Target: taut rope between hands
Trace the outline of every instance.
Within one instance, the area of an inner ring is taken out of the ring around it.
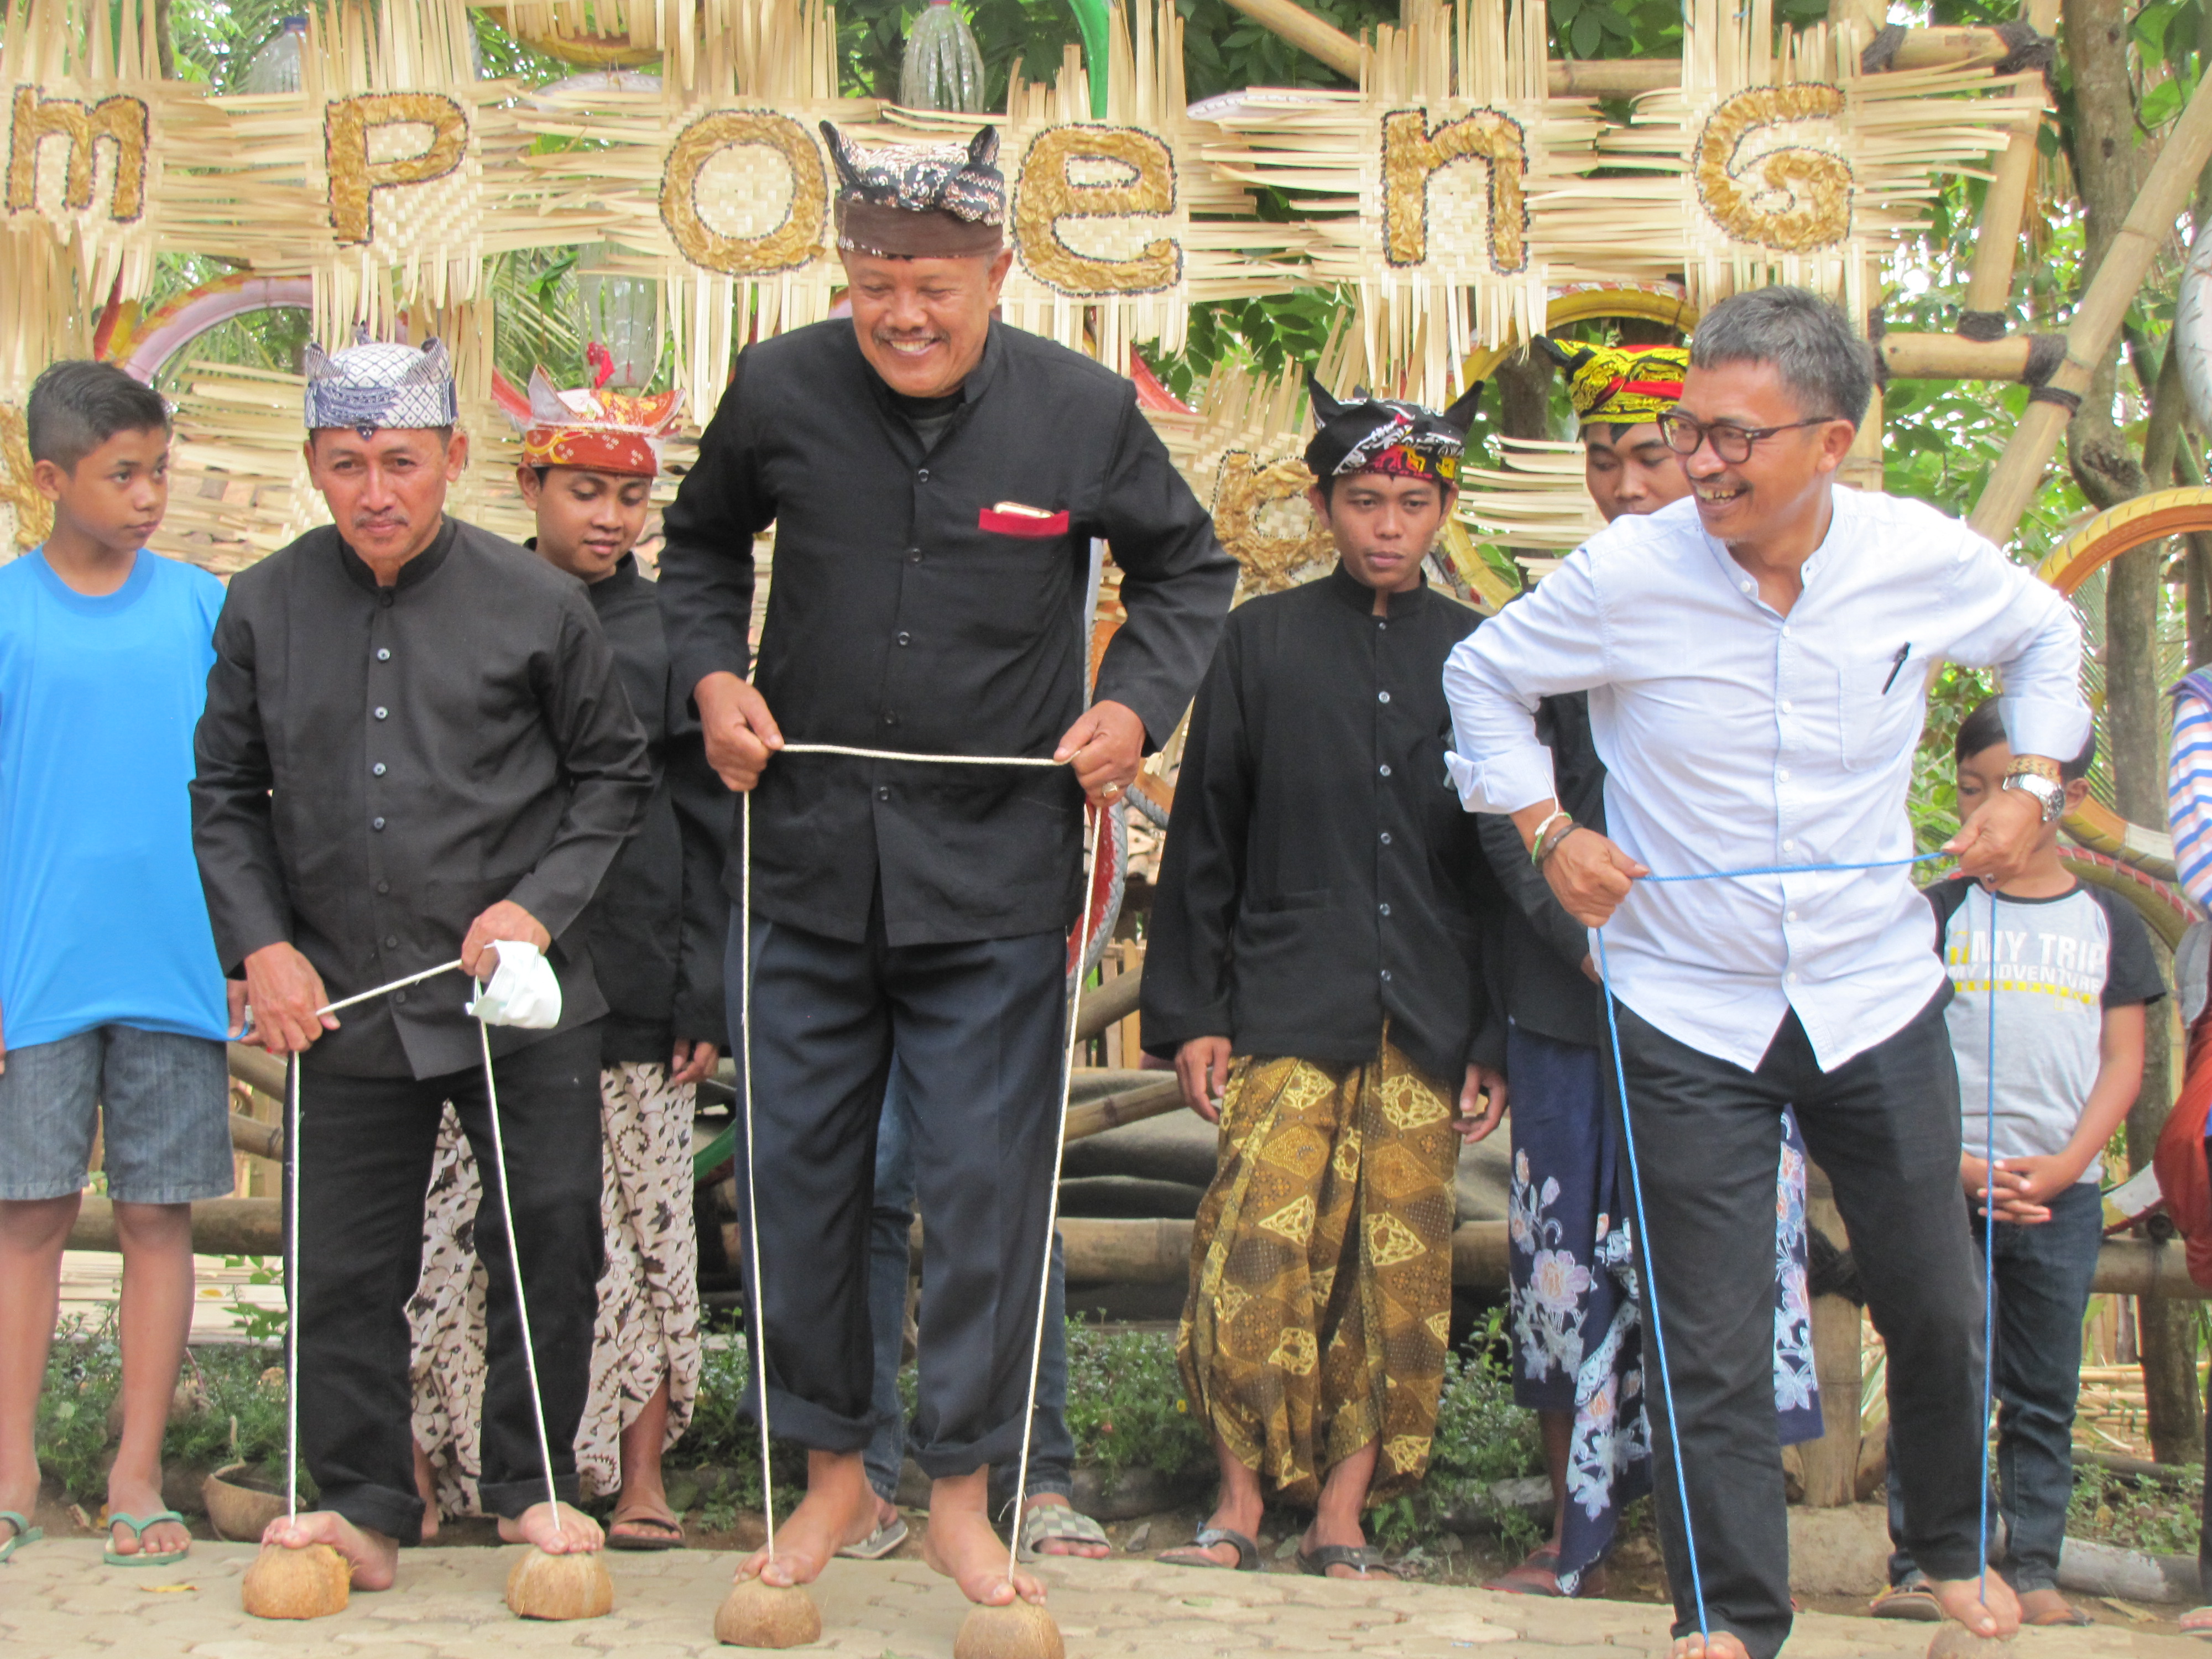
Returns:
[[[751,1331],[768,1559],[774,1561],[775,1522],[767,1390],[762,1262],[757,1231],[750,1029],[751,981],[750,952],[752,791],[742,794],[739,909],[741,1094],[745,1152],[746,1216],[752,1294]],[[1103,814],[1085,858],[1075,964],[1065,997],[1067,1033],[1056,1127],[1056,1148],[1048,1186],[1048,1212],[1022,1428],[1021,1450],[1009,1535],[1008,1585],[1013,1585],[1018,1555],[1019,1530],[1036,1407],[1057,1208],[1060,1162],[1064,1153],[1066,1110],[1076,1048],[1074,998],[1079,991],[1091,944],[1092,890],[1104,827]],[[772,752],[776,755],[829,755],[902,763],[1056,769],[1066,763],[1045,757],[930,755],[833,744],[792,743]]]
[[[1605,927],[1593,929],[1626,1147],[1638,1245],[1643,1258],[1643,1293],[1647,1306],[1681,1516],[1699,1632],[1709,1651],[1711,1638],[1665,1343],[1659,1296],[1618,1030],[1615,1001],[1606,950]],[[1981,1597],[1987,1606],[1988,1420],[1993,1372],[1993,1215],[1985,1201],[1984,1293],[1985,1354],[1983,1382],[1982,1449]],[[1866,862],[1765,866],[1723,871],[1645,876],[1638,879],[1654,883],[1713,881],[1799,874],[1844,872],[1909,866],[1947,856],[1940,852]],[[1992,953],[1986,1147],[1993,1161],[1995,972]],[[1993,940],[1996,895],[1990,893]]]

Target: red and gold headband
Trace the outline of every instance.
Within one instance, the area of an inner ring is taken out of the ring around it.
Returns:
[[[580,388],[564,391],[556,388],[544,368],[534,369],[526,396],[494,372],[494,395],[523,435],[523,464],[533,466],[562,466],[652,478],[659,473],[661,441],[677,422],[678,391],[637,396]]]

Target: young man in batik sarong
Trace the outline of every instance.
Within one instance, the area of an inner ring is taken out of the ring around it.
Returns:
[[[684,1534],[663,1490],[660,1455],[689,1426],[702,1364],[690,1155],[696,1084],[712,1071],[726,1041],[721,964],[730,907],[720,882],[733,806],[706,762],[700,726],[674,677],[657,590],[631,552],[647,525],[662,433],[676,416],[677,393],[644,397],[555,387],[541,368],[525,395],[500,382],[498,393],[524,438],[517,483],[536,517],[538,533],[526,544],[553,567],[582,581],[647,739],[654,785],[635,836],[623,848],[579,926],[608,1004],[598,1060],[604,1167],[600,1216],[605,1243],[586,1405],[574,1446],[580,1477],[598,1492],[616,1495],[606,1536],[613,1549],[680,1548]],[[479,1513],[482,1448],[477,1427],[485,1379],[484,1268],[472,1244],[482,1184],[470,1143],[449,1106],[431,1176],[421,1282],[410,1305],[417,1479],[425,1506],[424,1538],[435,1533],[439,1512]]]
[[[1650,1488],[1650,1434],[1644,1406],[1643,1352],[1617,1133],[1600,1091],[1602,1017],[1588,931],[1565,911],[1506,818],[1480,818],[1484,849],[1510,899],[1499,961],[1508,1024],[1508,1072],[1515,1085],[1510,1248],[1516,1403],[1538,1413],[1554,1499],[1553,1530],[1543,1546],[1486,1588],[1539,1596],[1596,1593],[1622,1508]],[[1690,483],[1656,421],[1680,398],[1688,348],[1564,345],[1539,340],[1569,377],[1569,396],[1581,423],[1589,493],[1606,520],[1650,513],[1689,494]],[[1778,1177],[1775,1385],[1781,1443],[1819,1438],[1824,1428],[1814,1374],[1806,1267],[1806,1155],[1793,1115],[1784,1112]],[[1573,691],[1540,700],[1538,730],[1553,755],[1565,807],[1581,823],[1602,826],[1605,770],[1591,737],[1588,694]]]
[[[1491,1018],[1480,944],[1501,902],[1443,771],[1449,720],[1439,684],[1444,658],[1480,618],[1425,582],[1422,563],[1450,509],[1473,392],[1446,413],[1374,398],[1341,405],[1316,385],[1311,505],[1332,529],[1340,562],[1328,576],[1236,610],[1194,708],[1152,922],[1142,1004],[1146,1048],[1175,1060],[1188,1103],[1221,1130],[1218,1168],[1199,1213],[1178,1358],[1193,1404],[1211,1427],[1222,1474],[1219,1504],[1193,1545],[1164,1558],[1181,1565],[1254,1570],[1265,1497],[1316,1510],[1297,1554],[1306,1572],[1357,1578],[1377,1571],[1360,1524],[1364,1509],[1419,1482],[1428,1463],[1448,1343],[1455,1174],[1459,1147],[1494,1128],[1504,1107],[1501,1028]]]

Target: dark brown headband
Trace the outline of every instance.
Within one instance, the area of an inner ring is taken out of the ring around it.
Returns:
[[[967,221],[943,210],[908,210],[881,204],[841,199],[835,205],[839,248],[882,257],[903,258],[955,258],[996,255],[1004,243],[1000,225]]]

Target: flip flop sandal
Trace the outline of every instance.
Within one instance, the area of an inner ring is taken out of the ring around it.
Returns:
[[[909,1536],[909,1528],[904,1519],[895,1515],[891,1520],[877,1528],[865,1540],[840,1548],[836,1553],[839,1557],[869,1561],[879,1559],[896,1550]]]
[[[1229,1528],[1209,1527],[1199,1531],[1192,1545],[1164,1552],[1155,1559],[1163,1564],[1204,1570],[1257,1571],[1261,1566],[1260,1545],[1249,1536]],[[1231,1569],[1210,1558],[1193,1553],[1227,1544],[1236,1551],[1237,1561]]]
[[[1482,1589],[1499,1593],[1543,1597],[1562,1597],[1565,1593],[1560,1588],[1555,1569],[1538,1563],[1544,1552],[1538,1553],[1497,1577],[1484,1583]],[[1555,1551],[1548,1557],[1553,1563],[1559,1559]]]
[[[1370,1547],[1322,1546],[1297,1553],[1297,1563],[1302,1573],[1327,1577],[1332,1566],[1342,1565],[1352,1568],[1359,1578],[1376,1577],[1393,1581],[1398,1577],[1377,1559]]]
[[[111,1512],[107,1518],[110,1542],[104,1556],[106,1565],[129,1567],[163,1566],[181,1561],[189,1554],[190,1546],[167,1553],[152,1553],[146,1549],[143,1535],[148,1528],[167,1522],[185,1525],[184,1516],[172,1510],[164,1510],[140,1517],[122,1512]],[[118,1553],[112,1546],[112,1528],[118,1524],[129,1529],[140,1544],[139,1551],[129,1554]]]
[[[1042,1545],[1055,1542],[1097,1547],[1111,1553],[1110,1540],[1097,1520],[1065,1504],[1038,1505],[1025,1511],[1019,1533],[1018,1559],[1031,1562],[1046,1554],[1062,1559],[1086,1559],[1066,1551],[1044,1551]]]
[[[2089,1614],[2079,1608],[2068,1604],[2061,1608],[2038,1618],[2022,1618],[2022,1625],[2037,1627],[2092,1627],[2096,1622]]]
[[[2183,1635],[2212,1641],[2212,1607],[2200,1607],[2183,1614],[2179,1622],[2180,1631]]]
[[[1920,1622],[1942,1622],[1945,1616],[1941,1604],[1932,1592],[1919,1583],[1891,1587],[1873,1600],[1869,1607],[1869,1615],[1873,1618]]]
[[[0,1542],[0,1565],[8,1565],[19,1548],[41,1540],[44,1535],[42,1528],[33,1525],[27,1516],[17,1511],[0,1510],[0,1522],[7,1522],[13,1529],[5,1540]]]
[[[659,1552],[686,1548],[686,1537],[680,1522],[671,1518],[642,1512],[610,1517],[605,1532],[606,1547],[612,1550],[635,1552]],[[641,1527],[659,1528],[661,1535],[625,1536],[615,1529],[623,1527]]]

